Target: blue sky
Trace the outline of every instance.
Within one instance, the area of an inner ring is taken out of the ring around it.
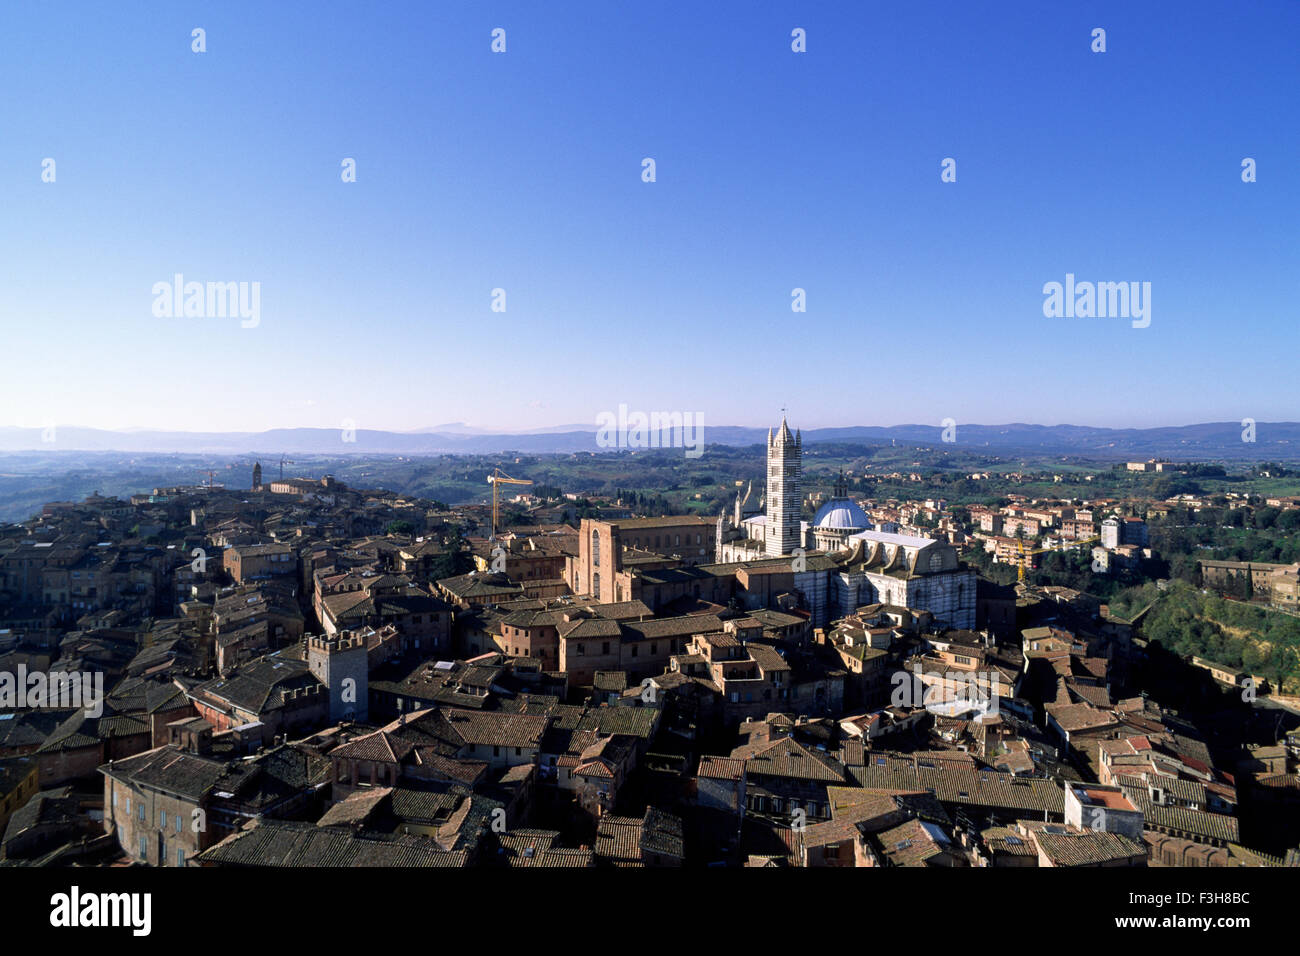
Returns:
[[[769,425],[786,405],[797,425],[1030,422],[1138,426],[1238,419],[1300,420],[1295,379],[1300,285],[1300,3],[1052,3],[798,4],[428,3],[6,4],[0,12],[0,252],[6,265],[0,311],[7,362],[0,386],[0,424],[231,430],[302,426],[414,429],[455,421],[504,430],[584,422],[616,407],[696,411],[710,424]],[[1151,327],[1135,330],[1124,318],[1044,318],[1042,286],[1069,273],[1081,280],[1151,282]],[[152,287],[179,272],[189,281],[260,281],[261,319],[154,317]],[[342,158],[356,158],[357,183],[340,181]],[[944,157],[957,160],[957,183],[939,181]],[[1241,182],[1242,158],[1257,160],[1258,182]],[[793,28],[807,30],[807,53],[790,51]],[[1092,28],[1106,29],[1106,53],[1090,51]],[[790,311],[794,287],[806,289],[807,313]],[[191,52],[192,28],[205,29],[207,53]],[[642,158],[656,160],[657,182],[641,182]],[[492,289],[506,289],[506,313],[490,310]],[[507,52],[490,52],[495,27],[506,29]],[[56,160],[56,182],[41,182],[43,158]]]

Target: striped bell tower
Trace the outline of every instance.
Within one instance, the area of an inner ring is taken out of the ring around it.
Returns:
[[[786,556],[802,545],[801,526],[801,434],[791,434],[784,416],[779,431],[775,436],[769,429],[767,457],[767,509],[766,552],[767,556]]]

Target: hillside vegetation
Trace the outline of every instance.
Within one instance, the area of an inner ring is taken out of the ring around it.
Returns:
[[[1300,694],[1300,618],[1205,593],[1182,582],[1174,582],[1151,608],[1140,625],[1141,636],[1181,655],[1198,656],[1264,677],[1283,694]]]

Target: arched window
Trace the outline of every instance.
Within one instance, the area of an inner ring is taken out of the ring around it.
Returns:
[[[596,566],[600,566],[600,541],[598,531],[593,529],[591,535],[592,564]]]

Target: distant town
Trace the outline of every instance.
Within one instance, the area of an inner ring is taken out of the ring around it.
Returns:
[[[1059,457],[1027,464],[978,453],[811,441],[783,418],[761,444],[727,451],[481,456],[357,463],[367,474],[425,474],[475,490],[458,503],[373,487],[340,472],[306,478],[286,456],[249,459],[175,484],[45,503],[37,515],[0,529],[0,863],[11,866],[288,867],[1284,867],[1300,865],[1300,475],[1283,464],[1142,459],[1105,464]],[[564,488],[565,477],[608,467],[614,489]]]

